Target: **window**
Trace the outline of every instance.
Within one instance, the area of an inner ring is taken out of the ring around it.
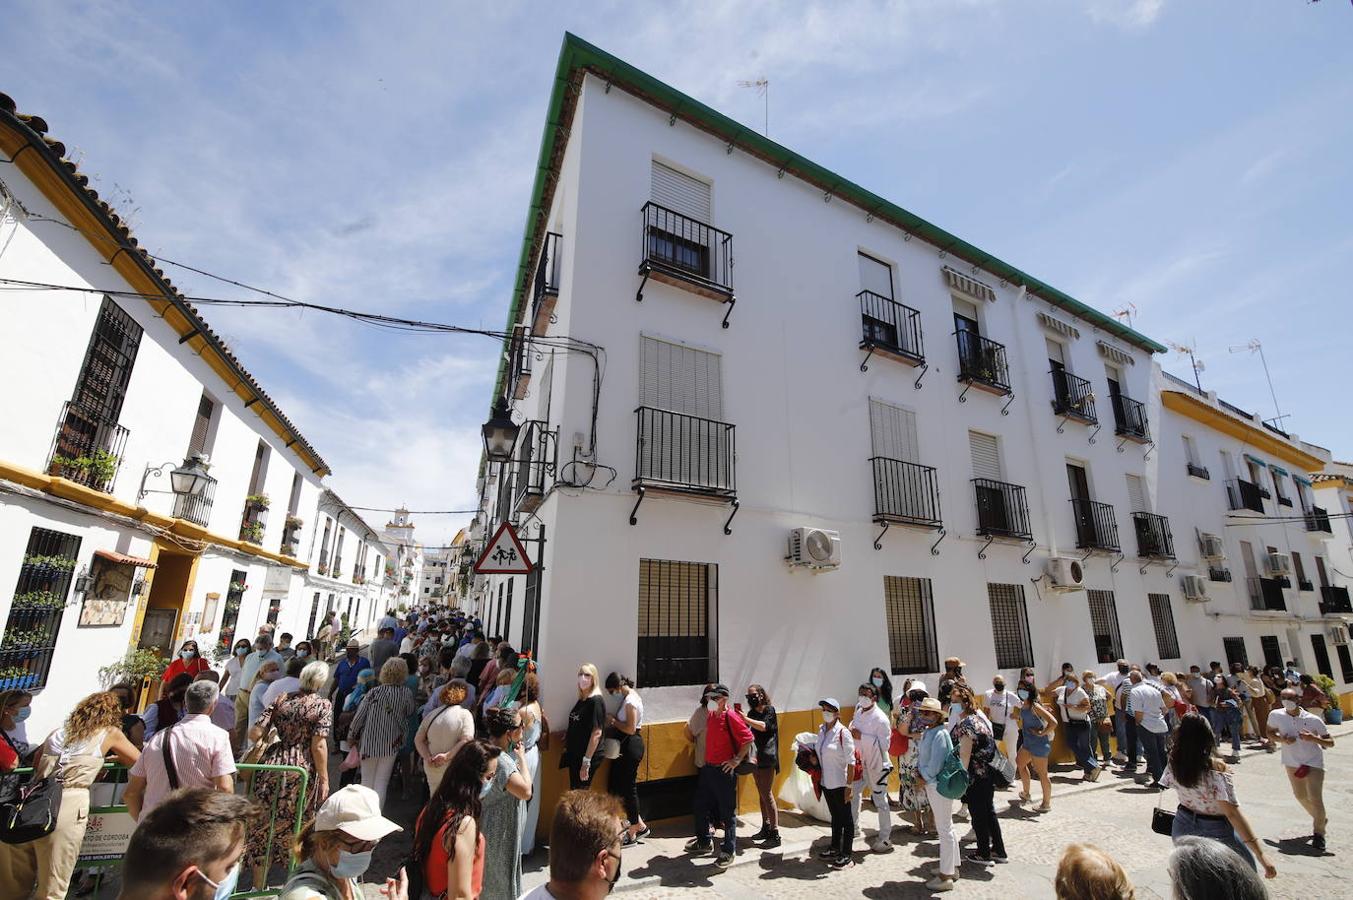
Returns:
[[[1281,647],[1278,637],[1274,635],[1264,635],[1260,637],[1262,651],[1264,658],[1265,666],[1274,667],[1282,667],[1284,663]]]
[[[305,639],[310,641],[315,633],[315,628],[321,596],[319,592],[315,592],[313,596],[312,605],[307,628],[305,634]],[[315,658],[323,658],[319,651],[313,654]]]
[[[1293,551],[1291,555],[1293,569],[1297,578],[1299,586],[1306,581],[1303,562],[1299,552]]]
[[[892,270],[890,265],[863,253],[858,253],[863,321],[864,340],[887,347],[904,347],[899,330],[899,321],[892,304],[882,301],[892,301],[894,297]]]
[[[1142,478],[1133,474],[1126,474],[1127,491],[1129,500],[1129,507],[1131,512],[1150,512]]]
[[[1335,645],[1340,664],[1343,682],[1353,684],[1353,655],[1350,654],[1350,648],[1348,644]]]
[[[249,484],[249,494],[254,495],[261,493],[265,483],[270,452],[266,443],[260,439],[257,447]]]
[[[105,424],[117,424],[142,334],[142,328],[111,298],[104,297],[70,404],[84,415]]]
[[[294,472],[287,509],[288,515],[293,517],[298,514],[303,481],[302,476],[300,472]]]
[[[506,586],[506,605],[500,623],[499,635],[506,641],[510,632],[512,613],[512,608],[515,578],[508,578]]]
[[[1200,467],[1201,464],[1196,442],[1192,436],[1187,435],[1183,435],[1182,438],[1187,462],[1190,467]]]
[[[325,576],[328,572],[329,556],[329,544],[331,532],[332,520],[325,516],[320,556],[318,562],[318,573]]]
[[[275,596],[270,599],[266,619],[267,623],[276,626],[280,613],[280,609],[283,598]]]
[[[858,255],[861,289],[866,290],[890,300],[894,299],[892,269],[890,265],[860,251]]]
[[[1223,644],[1229,670],[1230,664],[1239,663],[1243,666],[1248,666],[1247,653],[1243,637],[1223,637]]]
[[[638,627],[637,680],[640,687],[695,685],[718,680],[717,649],[717,600],[718,566],[706,563],[643,559],[640,563],[638,594]]]
[[[893,576],[884,576],[885,610],[891,669],[893,675],[937,672],[939,668],[931,579]]]
[[[1311,634],[1310,638],[1318,672],[1326,677],[1333,678],[1333,672],[1324,634]]]
[[[522,652],[532,652],[532,659],[539,663],[537,648],[537,641],[539,625],[539,603],[541,582],[540,573],[540,565],[535,565],[526,577],[524,597],[524,618],[520,645]]]
[[[219,643],[224,647],[230,647],[233,643],[241,605],[246,586],[247,570],[232,570],[219,635]]]
[[[1318,579],[1321,588],[1330,587],[1324,557],[1315,554],[1314,558],[1316,565]]]
[[[649,258],[689,272],[703,279],[711,275],[710,254],[711,229],[706,227],[710,221],[710,185],[653,160],[651,177],[652,201],[663,209],[650,212],[647,233]]]
[[[191,434],[187,452],[189,456],[200,453],[206,455],[210,454],[213,436],[210,432],[216,408],[215,402],[204,392],[200,399]]]
[[[970,431],[969,438],[973,477],[998,481],[1004,480],[1000,457],[998,437]]]
[[[1285,480],[1283,475],[1276,470],[1272,470],[1271,475],[1274,486],[1274,493],[1275,499],[1279,504],[1287,506],[1292,506],[1292,502],[1285,488],[1284,484]]]
[[[723,420],[722,401],[721,355],[652,337],[644,336],[641,341],[640,405],[713,420]]]
[[[655,160],[651,170],[651,200],[679,214],[706,224],[711,222],[711,187],[709,183],[688,175]]]
[[[990,612],[997,669],[1015,669],[1034,665],[1025,597],[1021,584],[988,584]]]
[[[641,340],[639,445],[636,476],[641,479],[667,482],[718,491],[731,491],[734,484],[733,429],[722,420],[721,355],[645,336]]]
[[[915,415],[913,411],[872,399],[869,404],[872,455],[914,463],[919,462],[918,435]]]
[[[1088,601],[1097,661],[1102,664],[1111,662],[1123,656],[1115,598],[1112,590],[1088,590]]]
[[[952,297],[952,303],[955,327],[956,331],[969,333],[973,335],[981,335],[977,305],[957,297]]]
[[[1157,643],[1158,654],[1161,659],[1177,659],[1181,656],[1169,594],[1147,594]]]
[[[38,690],[46,685],[81,544],[79,536],[34,526],[30,533],[20,565],[18,578],[0,646],[0,691],[11,689]]]

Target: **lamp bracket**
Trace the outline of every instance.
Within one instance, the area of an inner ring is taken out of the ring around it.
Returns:
[[[171,491],[166,491],[146,488],[146,481],[152,475],[157,478],[163,477],[165,469],[177,464],[171,461],[157,466],[147,465],[143,474],[140,484],[137,497],[138,502],[150,493],[160,493],[171,494],[175,492]]]

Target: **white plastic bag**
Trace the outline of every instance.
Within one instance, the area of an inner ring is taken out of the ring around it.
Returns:
[[[794,765],[778,793],[779,799],[802,811],[805,815],[822,822],[830,822],[830,814],[824,799],[818,797],[814,794],[811,777]],[[796,752],[799,746],[814,747],[817,737],[809,732],[796,735],[795,744]]]

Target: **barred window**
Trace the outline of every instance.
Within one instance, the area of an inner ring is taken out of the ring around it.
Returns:
[[[1353,655],[1350,654],[1350,647],[1346,644],[1336,645],[1336,650],[1340,664],[1342,677],[1345,683],[1353,683]]]
[[[1011,669],[1033,666],[1034,662],[1025,597],[1021,584],[987,584],[997,669]]]
[[[0,683],[0,691],[11,689],[37,690],[46,686],[71,585],[77,564],[81,540],[80,536],[34,526],[31,531],[19,568],[19,574],[0,646]]]
[[[1150,593],[1148,598],[1159,656],[1162,660],[1179,658],[1181,657],[1169,594]]]
[[[1275,667],[1282,667],[1284,662],[1279,640],[1276,635],[1263,635],[1260,639],[1263,654],[1266,666]]]
[[[893,675],[938,672],[939,667],[931,580],[924,578],[884,576],[885,613],[891,669]]]
[[[1122,657],[1121,637],[1114,594],[1107,590],[1088,590],[1088,600],[1096,658],[1099,663],[1108,663]]]
[[[1244,666],[1248,665],[1247,653],[1243,637],[1223,637],[1223,644],[1229,670],[1230,665],[1237,662]]]
[[[638,629],[637,678],[639,687],[695,685],[717,680],[717,594],[718,568],[716,564],[644,559],[640,561],[638,595]]]

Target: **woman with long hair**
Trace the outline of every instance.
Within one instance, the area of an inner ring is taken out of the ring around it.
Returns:
[[[462,747],[450,761],[440,783],[417,820],[412,849],[413,858],[423,869],[426,890],[432,897],[443,897],[447,900],[474,900],[481,894],[485,860],[485,840],[479,829],[483,796],[493,789],[502,749],[486,741],[474,740]]]
[[[484,710],[489,741],[503,752],[498,756],[498,768],[488,794],[482,798],[481,829],[486,841],[484,873],[484,892],[489,897],[517,898],[522,892],[521,881],[520,835],[525,816],[525,803],[534,795],[521,742],[522,728],[519,712],[512,707],[491,707]]]
[[[1020,801],[1030,802],[1030,769],[1038,777],[1042,792],[1041,805],[1037,808],[1041,812],[1051,811],[1052,787],[1048,770],[1052,736],[1056,726],[1056,720],[1050,711],[1040,703],[1036,692],[1031,689],[1032,682],[1022,679],[1016,694],[1022,704],[1019,713],[1021,745],[1016,758],[1016,765],[1021,783]]]
[[[468,685],[463,679],[453,678],[436,692],[439,705],[424,718],[415,737],[415,748],[422,759],[430,793],[435,793],[450,761],[460,747],[474,739],[475,731],[473,716],[462,704],[468,694]]]
[[[520,712],[523,727],[522,741],[529,779],[533,786],[539,785],[540,753],[539,741],[542,735],[548,730],[540,700],[540,683],[532,662],[523,683]],[[529,856],[535,848],[535,834],[538,825],[541,803],[538,790],[533,790],[531,798],[527,801],[526,814],[520,844],[520,855]]]
[[[269,687],[283,675],[282,665],[277,661],[273,660],[265,660],[260,665],[249,686],[249,708],[246,726],[252,729],[265,708],[263,699]]]
[[[200,654],[198,643],[194,640],[189,639],[184,641],[181,646],[176,658],[168,665],[161,677],[159,688],[160,694],[178,675],[185,674],[193,677],[210,668],[210,664]]]
[[[781,845],[781,839],[778,828],[778,809],[773,792],[773,781],[779,771],[778,750],[778,720],[777,713],[765,688],[759,684],[750,684],[747,689],[746,697],[748,708],[745,719],[752,731],[756,752],[756,769],[752,776],[757,790],[763,822],[761,830],[752,836],[752,840],[763,840],[763,849],[772,849]]]
[[[577,699],[570,713],[565,739],[564,752],[561,757],[559,767],[568,769],[571,789],[589,788],[591,781],[593,760],[601,741],[606,714],[597,667],[590,663],[585,663],[579,667],[577,675]]]
[[[1000,825],[994,809],[994,783],[991,765],[998,750],[988,718],[979,714],[973,693],[966,685],[956,684],[951,688],[951,738],[958,743],[961,761],[969,774],[969,787],[963,799],[968,807],[976,837],[976,852],[968,856],[969,861],[982,865],[1005,860],[1007,856]],[[952,723],[957,716],[957,724]]]
[[[185,673],[181,673],[163,688],[159,699],[148,707],[143,716],[144,731],[143,740],[148,741],[156,731],[169,727],[176,723],[183,714],[184,698],[187,688],[192,682],[193,677]]]
[[[48,835],[22,844],[0,844],[0,897],[17,898],[33,896],[38,900],[65,900],[86,830],[90,803],[89,787],[101,772],[106,757],[111,754],[117,761],[131,767],[141,754],[121,730],[123,708],[118,698],[110,692],[98,692],[82,699],[59,728],[52,732],[38,749],[33,762],[35,782],[55,774],[63,787],[55,829]]]
[[[1182,717],[1170,749],[1167,768],[1161,780],[1164,787],[1175,787],[1179,800],[1172,831],[1173,840],[1192,835],[1213,838],[1237,852],[1253,869],[1257,859],[1269,879],[1276,876],[1276,870],[1265,854],[1246,818],[1239,808],[1231,776],[1224,762],[1215,757],[1216,739],[1208,720],[1198,713],[1190,713]]]

